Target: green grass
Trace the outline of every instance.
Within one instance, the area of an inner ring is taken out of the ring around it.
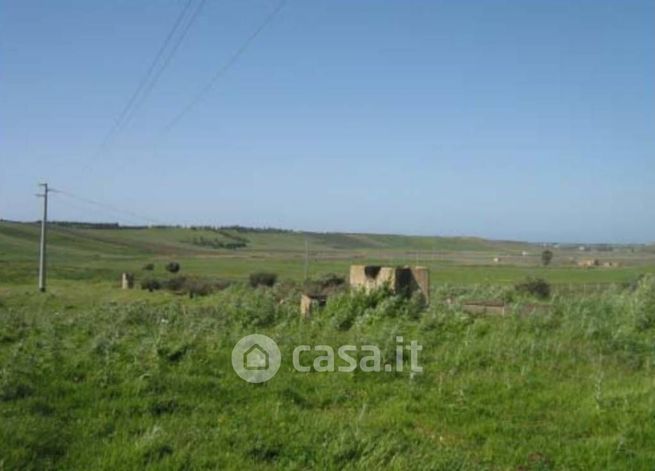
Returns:
[[[621,259],[621,268],[579,269],[568,261],[578,253],[557,249],[554,267],[539,267],[539,247],[514,242],[353,234],[245,233],[250,245],[244,250],[213,250],[187,243],[195,235],[215,237],[214,233],[181,229],[106,230],[50,228],[48,293],[35,291],[38,225],[0,223],[0,469],[427,469],[459,470],[651,469],[655,458],[653,366],[655,359],[655,281],[647,277],[636,291],[621,286],[644,273],[655,273],[654,253],[646,251],[582,255],[586,258]],[[425,311],[413,302],[392,297],[343,294],[330,298],[325,309],[306,322],[298,317],[298,281],[304,277],[304,240],[310,241],[310,276],[333,272],[345,275],[351,263],[424,264],[431,268],[433,303]],[[291,368],[290,353],[297,344],[378,344],[387,360],[393,357],[396,335],[421,342],[423,373],[298,373]],[[535,300],[517,298],[516,313],[503,317],[474,317],[459,310],[459,299],[505,299],[515,281],[537,275],[572,291],[557,290],[550,311],[522,317],[520,305]],[[238,281],[227,289],[195,300],[169,293],[117,289],[121,271],[167,278],[163,265],[172,259],[182,263],[181,274]],[[243,381],[231,370],[231,349],[240,337],[254,332],[268,334],[280,344],[284,364],[273,380],[257,386]],[[273,289],[249,289],[244,280],[255,271],[277,272],[282,282]],[[609,285],[601,292],[585,291],[587,284]],[[152,275],[141,270],[149,261],[157,265]],[[498,265],[490,260],[499,254],[504,260]],[[521,250],[531,251],[531,257],[520,257]]]
[[[655,255],[643,247],[634,252],[619,249],[614,253],[579,254],[574,250],[555,250],[555,260],[552,267],[540,267],[540,247],[524,243],[490,241],[481,239],[362,234],[330,234],[287,232],[237,232],[232,229],[229,233],[248,239],[248,248],[235,250],[217,249],[193,245],[193,237],[217,238],[216,232],[178,228],[131,229],[85,229],[51,226],[49,232],[48,258],[51,283],[66,280],[117,281],[122,272],[129,271],[141,276],[141,268],[147,263],[155,263],[162,272],[164,264],[171,260],[179,261],[185,274],[244,281],[252,271],[275,271],[282,278],[298,280],[304,276],[305,240],[309,247],[309,273],[316,275],[329,272],[347,273],[351,263],[370,263],[395,265],[418,264],[429,266],[434,282],[457,284],[483,283],[488,284],[510,284],[529,276],[540,276],[556,284],[585,283],[622,283],[630,281],[640,274],[655,272]],[[0,284],[26,284],[34,281],[37,270],[39,225],[0,222]],[[619,268],[582,269],[575,266],[574,259],[595,258],[622,262]],[[500,255],[503,263],[495,264],[491,260]],[[530,252],[528,257],[519,256],[523,250]]]
[[[165,293],[115,290],[105,284],[66,283],[42,297],[16,287],[2,293],[0,349],[0,469],[237,469],[369,469],[373,467],[409,469],[651,469],[655,454],[652,444],[655,439],[652,325],[655,288],[651,281],[638,292],[616,291],[584,298],[555,300],[553,312],[533,317],[472,317],[436,301],[426,312],[396,298],[337,297],[312,321],[299,321],[295,303],[278,301],[294,297],[280,289],[266,290],[235,286],[206,298],[190,300]],[[290,367],[290,352],[296,344],[376,344],[391,359],[397,334],[421,342],[423,373],[298,373]],[[231,348],[243,334],[262,332],[279,341],[284,364],[273,380],[261,385],[246,384],[233,373],[230,364]],[[435,293],[437,301],[449,292],[444,287]]]

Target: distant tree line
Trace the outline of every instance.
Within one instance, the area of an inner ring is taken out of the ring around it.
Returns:
[[[227,230],[231,230],[242,233],[291,233],[295,232],[294,230],[277,228],[269,227],[255,228],[257,227],[248,227],[236,225],[231,226],[221,226],[220,229]]]
[[[190,242],[194,245],[206,247],[210,247],[216,249],[226,249],[235,250],[240,248],[244,248],[248,245],[248,241],[234,240],[225,241],[220,239],[216,238],[211,239],[202,236],[198,237],[194,237]]]
[[[87,229],[119,229],[123,228],[118,223],[114,222],[89,222],[67,221],[49,221],[49,225],[74,228]]]
[[[222,227],[216,226],[206,225],[202,225],[196,226],[198,225],[193,225],[189,227],[190,230],[195,231],[220,232],[221,228]]]
[[[245,244],[250,243],[248,239],[244,237],[236,235],[234,235],[224,230],[219,230],[218,233],[220,234],[224,237],[228,239],[232,240],[236,242],[240,242]]]
[[[239,240],[238,236],[224,232],[227,231],[232,231],[240,233],[294,233],[294,230],[270,227],[251,227],[236,225],[223,226],[197,225],[186,226],[182,225],[122,225],[117,222],[93,222],[71,221],[60,221],[50,220],[49,224],[75,228],[94,229],[128,229],[132,230],[147,229],[183,229],[187,228],[194,231],[205,231],[216,232],[228,238]],[[27,222],[0,218],[0,222],[15,223],[19,224]],[[30,224],[39,224],[40,220],[29,222],[26,223]]]

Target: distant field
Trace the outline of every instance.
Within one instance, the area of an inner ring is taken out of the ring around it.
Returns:
[[[541,267],[540,255],[542,247],[521,242],[493,241],[481,239],[362,234],[343,234],[288,232],[263,232],[227,230],[221,232],[175,228],[119,229],[92,229],[50,225],[48,243],[49,276],[52,283],[62,280],[89,280],[116,283],[121,272],[128,271],[140,275],[144,264],[153,262],[160,270],[167,261],[175,260],[181,263],[185,274],[225,279],[244,279],[254,271],[273,271],[283,278],[298,280],[303,278],[305,270],[305,243],[308,247],[310,276],[331,272],[346,274],[351,263],[366,263],[395,265],[416,264],[429,266],[434,283],[467,284],[508,284],[529,276],[538,276],[558,284],[593,284],[629,282],[642,273],[655,273],[655,253],[648,247],[618,248],[611,252],[580,252],[574,249],[551,249],[556,253],[551,267]],[[0,284],[33,284],[37,272],[39,224],[0,222]],[[618,261],[621,267],[585,269],[575,266],[575,260],[590,258]],[[199,245],[199,241],[216,244],[233,242],[242,239],[247,241],[246,247],[235,249],[215,248]]]

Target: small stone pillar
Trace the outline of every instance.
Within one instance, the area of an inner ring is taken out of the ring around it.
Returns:
[[[417,266],[411,269],[414,280],[420,291],[423,295],[426,304],[429,304],[430,300],[430,276],[429,269],[425,267]]]
[[[121,279],[122,281],[122,289],[132,289],[134,286],[134,275],[130,273],[124,272]]]
[[[327,299],[327,295],[305,294],[301,294],[300,307],[300,313],[302,318],[307,319],[311,317],[312,312],[321,307],[325,306]]]

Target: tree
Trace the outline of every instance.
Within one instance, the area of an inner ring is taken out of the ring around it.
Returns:
[[[552,251],[550,250],[544,250],[541,255],[542,264],[547,267],[551,262],[554,256]]]
[[[277,280],[277,275],[273,273],[263,272],[258,272],[250,274],[249,279],[250,284],[252,287],[265,286],[270,287],[274,286]]]
[[[527,278],[527,279],[515,285],[515,290],[519,293],[525,295],[533,296],[542,299],[546,299],[550,296],[551,292],[551,288],[549,284],[544,280],[540,278]]]
[[[141,288],[150,292],[152,292],[161,289],[162,285],[160,281],[154,278],[146,278],[141,281]]]
[[[176,262],[170,262],[166,265],[165,269],[171,273],[175,273],[179,272],[180,268],[180,264]]]

